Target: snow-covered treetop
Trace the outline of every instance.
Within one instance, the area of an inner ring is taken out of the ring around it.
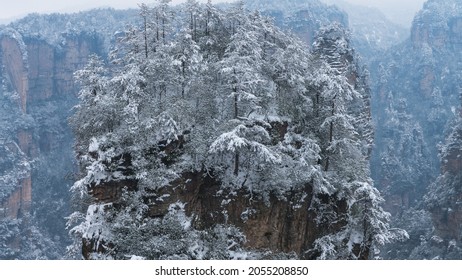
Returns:
[[[350,45],[349,34],[340,24],[329,25],[318,32],[314,53],[291,34],[282,31],[257,12],[248,12],[240,2],[223,11],[209,5],[197,5],[192,0],[183,6],[185,13],[170,13],[163,0],[153,7],[142,6],[141,24],[132,26],[121,42],[114,69],[107,66],[95,57],[91,57],[88,66],[75,74],[81,85],[80,102],[71,121],[77,140],[76,147],[83,178],[74,184],[73,190],[85,194],[89,190],[127,184],[127,179],[137,187],[114,199],[115,209],[112,204],[90,206],[80,229],[82,235],[99,243],[110,242],[122,249],[134,230],[131,225],[162,227],[162,223],[168,220],[168,214],[160,220],[149,217],[149,207],[155,207],[151,198],[162,192],[171,193],[187,173],[211,176],[218,185],[217,198],[226,191],[234,194],[243,193],[268,204],[270,196],[286,200],[296,192],[308,197],[307,188],[311,188],[310,210],[316,212],[318,225],[326,228],[325,236],[318,238],[320,258],[331,249],[346,258],[359,257],[353,248],[360,245],[368,249],[394,239],[388,228],[388,214],[380,207],[381,199],[379,192],[372,186],[366,152],[370,135],[366,133],[371,120],[363,115],[369,112],[367,82],[358,82],[363,76],[357,72],[358,62]],[[317,1],[284,1],[277,5],[305,6],[308,15],[307,23],[320,17],[310,7],[324,7]],[[152,257],[159,253],[150,251],[151,246],[135,255]],[[93,238],[94,226],[105,234]],[[346,225],[332,233],[332,224]],[[341,204],[346,204],[340,214],[338,209]],[[227,221],[227,214],[224,210],[221,214]],[[104,219],[115,219],[115,225]],[[317,29],[319,22],[315,22],[313,30]],[[222,204],[232,203],[230,198]],[[167,252],[175,257],[177,252]]]

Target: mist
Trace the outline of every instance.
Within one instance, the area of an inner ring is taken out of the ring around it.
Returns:
[[[244,6],[218,4],[224,0],[205,5],[188,0],[85,0],[70,2],[59,0],[18,0],[7,4],[3,0],[0,19],[0,47],[0,260],[82,259],[109,260],[300,260],[462,260],[462,85],[462,0],[453,0],[396,0],[244,0]],[[277,274],[293,275],[292,271],[281,267]],[[85,276],[76,272],[77,280]]]
[[[117,9],[136,8],[140,3],[145,2],[149,3],[154,1],[126,0],[81,0],[74,2],[55,0],[44,0],[40,1],[28,0],[20,0],[18,1],[11,1],[2,4],[2,9],[0,9],[0,23],[7,23],[11,21],[24,16],[30,13],[52,13],[57,12],[61,13],[68,12],[76,12],[94,8],[107,7],[111,7]],[[172,4],[179,4],[185,2],[185,0],[172,0]],[[220,0],[213,0],[214,3],[225,2]],[[200,2],[206,2],[205,0]]]
[[[100,0],[96,1],[88,0],[82,0],[70,3],[58,0],[46,0],[40,1],[25,0],[13,1],[3,4],[0,13],[0,23],[6,23],[30,13],[74,12],[101,7],[112,7],[117,9],[134,8],[142,1],[136,0]],[[342,2],[347,2],[356,5],[375,7],[382,11],[390,20],[405,27],[410,27],[415,14],[422,6],[425,0],[411,0],[407,1],[393,0],[320,0],[323,2],[331,4]],[[186,0],[172,0],[172,4],[178,4]],[[227,2],[222,0],[214,0],[213,3],[223,2]]]
[[[341,2],[347,2],[351,4],[378,8],[381,11],[392,21],[401,25],[404,27],[410,27],[413,19],[417,11],[421,9],[425,0],[408,0],[404,1],[398,0],[345,0],[321,0],[326,3],[333,4]]]

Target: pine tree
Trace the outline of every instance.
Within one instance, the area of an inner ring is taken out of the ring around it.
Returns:
[[[395,239],[405,239],[407,234],[403,231],[394,231],[389,228],[390,215],[383,210],[380,205],[383,201],[377,189],[373,185],[368,164],[370,141],[369,128],[371,119],[362,117],[363,123],[354,122],[368,109],[358,110],[357,107],[362,108],[367,105],[366,89],[360,89],[363,93],[358,92],[356,79],[358,75],[354,52],[349,45],[349,36],[339,24],[334,24],[321,29],[314,44],[314,53],[321,60],[319,69],[315,76],[313,88],[317,90],[314,102],[314,114],[320,128],[317,133],[320,140],[323,157],[320,162],[329,181],[335,189],[326,205],[325,201],[320,200],[318,207],[327,212],[326,216],[320,221],[338,225],[340,230],[332,234],[328,234],[318,239],[315,247],[320,253],[320,258],[367,259],[373,256],[375,248]],[[345,213],[337,209],[342,207],[346,209]]]
[[[240,3],[223,12],[209,3],[204,7],[191,0],[186,5],[186,16],[178,21],[179,29],[168,28],[179,16],[172,17],[164,0],[152,8],[142,7],[141,25],[127,32],[110,77],[105,76],[107,71],[97,59],[92,59],[85,69],[76,73],[83,87],[80,93],[81,104],[72,121],[76,131],[82,178],[72,188],[84,195],[99,188],[115,188],[114,197],[91,202],[85,213],[77,213],[71,218],[78,221],[72,232],[82,238],[86,258],[126,258],[133,254],[143,258],[188,259],[253,257],[257,255],[240,249],[245,237],[235,228],[222,223],[209,228],[197,228],[182,202],[162,206],[162,214],[152,214],[153,209],[164,203],[164,198],[179,189],[187,173],[217,183],[216,197],[243,193],[254,199],[268,203],[272,199],[288,201],[296,194],[303,199],[313,196],[310,211],[315,216],[322,236],[302,256],[313,258],[369,258],[376,247],[405,233],[392,231],[388,225],[389,215],[379,207],[382,200],[369,175],[368,159],[372,136],[369,111],[367,82],[358,81],[360,71],[346,32],[336,24],[321,30],[313,54],[290,34],[285,34],[259,13],[248,13]],[[226,210],[219,214],[227,221]]]
[[[77,153],[83,154],[87,151],[91,138],[102,135],[113,130],[118,121],[117,111],[114,96],[107,92],[107,88],[108,80],[105,75],[105,68],[101,59],[96,56],[91,56],[86,67],[81,70],[76,72],[75,77],[76,81],[81,84],[82,88],[79,94],[80,103],[75,108],[75,115],[70,119],[70,123],[79,141],[76,147]]]
[[[268,143],[270,138],[267,132],[260,122],[256,122],[254,117],[263,113],[262,102],[263,97],[259,89],[265,82],[264,77],[260,74],[263,61],[258,31],[254,30],[250,20],[243,9],[242,3],[238,3],[230,12],[229,20],[230,40],[223,57],[218,66],[227,96],[221,96],[223,101],[231,105],[223,110],[227,114],[222,116],[227,128],[231,130],[219,136],[212,144],[210,152],[214,154],[232,153],[234,158],[233,171],[234,176],[238,176],[241,165],[246,162],[251,165],[251,158],[255,156],[254,163],[259,161],[273,163],[277,161],[277,156],[264,146]]]

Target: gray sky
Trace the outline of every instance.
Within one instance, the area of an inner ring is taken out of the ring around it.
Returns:
[[[138,3],[145,2],[151,2],[148,0],[0,0],[2,2],[0,10],[0,19],[12,19],[20,17],[33,12],[45,13],[54,12],[70,12],[105,6],[110,6],[116,8],[121,8],[136,7]],[[380,9],[391,19],[406,26],[409,26],[415,13],[421,8],[422,4],[425,0],[345,0],[351,3],[377,7]],[[185,0],[173,0],[173,3],[179,3]],[[322,0],[335,3],[338,0]],[[218,3],[221,0],[213,0]]]

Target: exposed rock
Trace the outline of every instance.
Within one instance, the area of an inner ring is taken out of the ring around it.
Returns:
[[[50,45],[43,41],[35,39],[29,39],[27,45],[29,71],[27,74],[29,78],[29,87],[32,94],[31,94],[30,98],[32,102],[36,101],[47,100],[53,95],[54,87],[54,83],[53,78],[55,70],[55,65],[54,48]]]
[[[453,51],[460,52],[462,44],[462,18],[460,14],[461,10],[461,5],[454,0],[443,2],[431,0],[424,4],[424,8],[419,12],[414,20],[411,31],[411,42],[415,48],[419,48],[423,46],[428,45],[433,48],[445,48],[450,45]]]
[[[71,35],[67,36],[64,44],[57,49],[55,49],[56,57],[53,62],[54,94],[61,97],[73,95],[77,92],[77,86],[74,82],[73,76],[75,71],[81,69],[86,65],[88,58],[91,54],[99,54],[103,51],[98,43],[98,39],[97,35],[79,34],[81,35]]]
[[[6,71],[11,83],[16,91],[20,97],[20,107],[25,114],[27,108],[28,94],[28,76],[27,67],[26,63],[23,58],[24,54],[20,46],[20,42],[16,39],[9,36],[0,36],[0,45],[2,49],[1,53],[3,54],[2,60]]]
[[[432,209],[432,218],[433,224],[435,228],[435,234],[439,236],[445,240],[456,240],[461,241],[460,233],[462,224],[462,207],[454,205],[450,206],[456,206],[456,208],[442,208]],[[462,196],[455,198],[455,200],[461,200]]]
[[[3,66],[13,88],[20,95],[20,106],[24,114],[34,114],[35,104],[44,101],[49,101],[53,99],[67,98],[75,94],[76,86],[73,81],[73,73],[85,65],[89,55],[100,51],[95,43],[95,36],[69,36],[63,46],[52,46],[43,40],[32,38],[25,38],[26,54],[20,45],[25,42],[19,42],[17,38],[6,36],[0,37],[0,42]],[[36,139],[29,130],[20,130],[17,136],[18,145],[22,152],[31,158],[37,158],[41,152],[48,152],[60,136],[46,131],[41,132],[40,138]],[[30,177],[23,186],[29,205],[31,200]]]
[[[26,130],[22,130],[18,132],[18,137],[17,135],[18,141],[18,145],[21,150],[25,155],[30,156],[37,156],[34,145],[31,132]]]
[[[445,158],[445,163],[442,167],[442,171],[443,173],[447,172],[451,173],[456,174],[460,173],[462,170],[462,152],[460,151],[454,151],[454,152],[450,154],[451,155]]]
[[[313,242],[322,234],[324,229],[316,223],[316,213],[309,210],[312,199],[312,186],[306,186],[304,190],[295,191],[287,195],[288,199],[282,199],[274,194],[265,200],[245,190],[235,193],[229,193],[221,189],[220,183],[206,173],[185,173],[181,178],[172,183],[170,187],[159,190],[151,196],[145,198],[149,205],[149,217],[154,218],[162,218],[167,214],[170,206],[175,203],[180,202],[185,204],[186,214],[193,218],[193,224],[195,228],[200,230],[209,229],[218,224],[229,224],[238,227],[246,237],[245,246],[250,249],[265,251],[270,251],[274,253],[295,253],[302,258],[312,258],[308,251],[312,246]],[[106,203],[113,202],[117,206],[117,200],[122,192],[123,187],[136,185],[134,181],[126,181],[122,182],[110,182],[102,185],[106,186],[92,189],[92,194],[97,201]],[[88,259],[93,252],[106,252],[108,245],[96,244],[94,240],[83,239],[83,255]],[[345,210],[346,205],[338,205],[339,211]],[[341,225],[332,225],[332,227],[341,227]]]
[[[21,109],[24,114],[27,112],[28,94],[28,78],[27,74],[28,69],[24,59],[25,56],[21,47],[21,43],[18,39],[7,36],[0,36],[0,43],[3,65],[10,82],[20,97],[20,105]],[[18,189],[7,199],[2,206],[2,208],[6,209],[7,217],[14,218],[18,218],[21,211],[26,211],[22,206],[27,205],[28,210],[31,202],[31,178],[29,176],[18,183]],[[31,144],[32,137],[30,132],[22,130],[18,134],[18,145],[20,150],[27,155],[31,155],[32,143]]]
[[[315,221],[315,214],[309,211],[312,195],[312,188],[308,185],[305,190],[291,193],[288,200],[283,200],[273,195],[265,201],[244,190],[238,193],[230,194],[225,191],[220,192],[220,183],[206,174],[200,173],[187,173],[180,179],[172,184],[173,192],[167,192],[162,201],[155,200],[150,206],[150,212],[153,217],[162,216],[167,213],[169,205],[178,201],[186,203],[186,213],[194,218],[195,227],[199,229],[206,229],[218,224],[231,224],[241,229],[247,240],[246,246],[253,249],[268,250],[275,252],[295,252],[302,257],[310,246],[319,235],[319,230]],[[163,193],[159,193],[159,197],[163,197]]]
[[[21,205],[21,194],[22,190],[20,189],[15,190],[2,205],[2,207],[4,210],[4,217],[7,217],[15,219],[18,218]]]
[[[431,212],[436,234],[446,240],[453,240],[462,241],[462,152],[462,126],[459,124],[450,135],[443,154],[441,170],[441,175],[432,187],[436,189],[430,189],[430,193],[429,197]],[[436,199],[437,203],[430,203]]]

